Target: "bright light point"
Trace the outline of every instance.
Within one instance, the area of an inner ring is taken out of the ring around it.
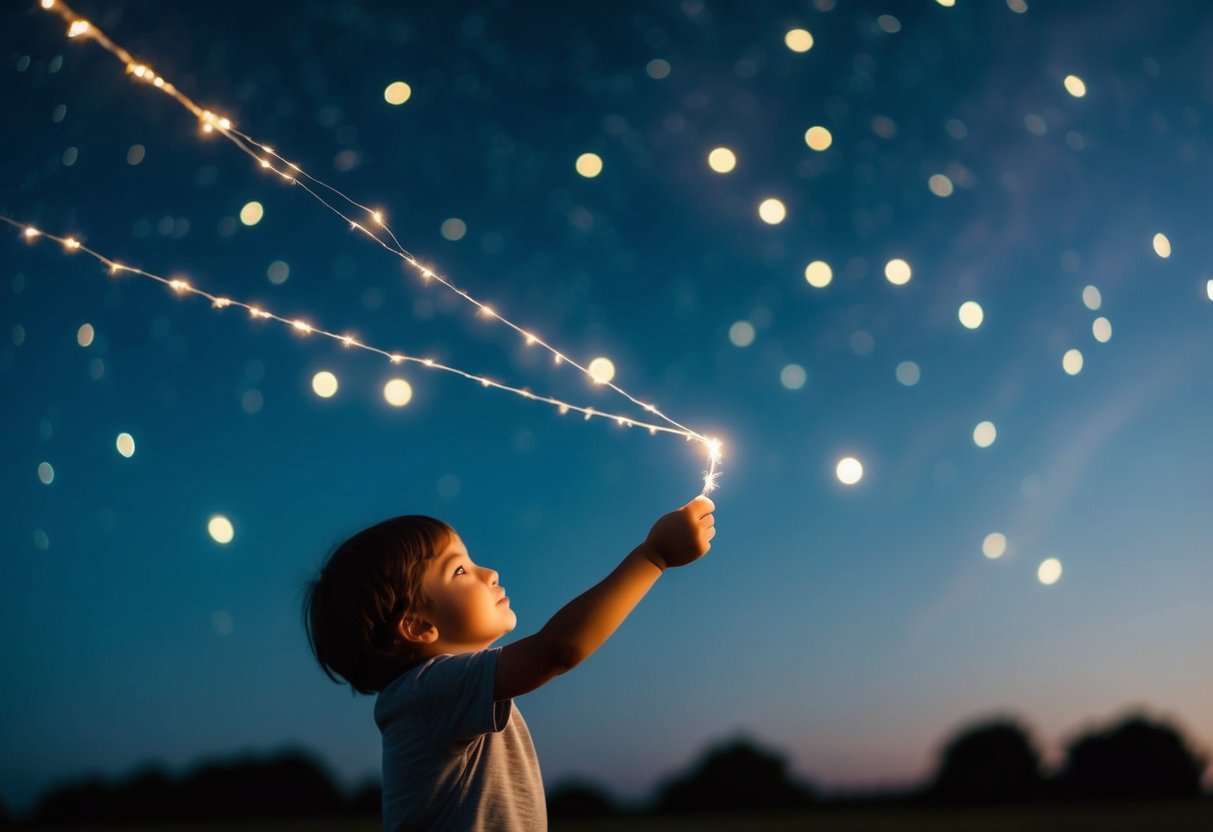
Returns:
[[[1102,301],[1101,293],[1099,289],[1092,285],[1088,285],[1083,289],[1082,298],[1084,305],[1089,309],[1093,311],[1100,308]]]
[[[806,132],[804,136],[805,143],[812,149],[819,152],[828,149],[832,143],[832,134],[828,129],[822,126],[812,126]]]
[[[1081,352],[1077,349],[1070,349],[1063,355],[1062,365],[1065,372],[1071,376],[1079,374],[1083,367],[1083,357]]]
[[[818,260],[810,262],[806,267],[804,274],[805,278],[809,285],[815,288],[823,288],[827,286],[832,282],[833,274],[832,269],[829,264],[823,261]]]
[[[928,186],[932,193],[941,198],[950,196],[954,192],[954,187],[950,178],[943,174],[933,174],[928,181]]]
[[[298,331],[305,333],[310,333],[312,329],[311,325],[301,320],[292,320],[292,326]]]
[[[786,389],[793,390],[797,390],[803,387],[806,381],[807,376],[803,366],[793,363],[785,366],[780,373],[780,382]]]
[[[984,319],[984,312],[982,307],[976,301],[966,301],[959,308],[958,313],[958,317],[962,325],[969,329],[975,329],[981,326]]]
[[[990,559],[996,559],[1002,556],[1006,552],[1007,542],[1005,535],[996,532],[988,535],[983,539],[982,550],[984,555]]]
[[[941,6],[949,8],[953,7],[955,4],[955,0],[935,0]]]
[[[48,462],[41,462],[37,469],[39,480],[46,485],[50,485],[54,479],[54,470],[52,465]]]
[[[1045,560],[1039,565],[1037,573],[1038,580],[1045,585],[1051,585],[1057,582],[1061,576],[1062,572],[1062,566],[1059,560],[1055,558],[1050,558]]]
[[[315,374],[312,380],[312,387],[314,392],[321,398],[330,398],[337,392],[338,386],[338,381],[335,375],[328,371],[322,371]]]
[[[28,227],[24,230],[24,234],[27,239],[31,239],[40,235],[41,232],[37,229],[33,227]]]
[[[70,24],[68,32],[68,37],[76,37],[89,31],[90,25],[86,20],[76,20]]]
[[[449,218],[442,223],[440,230],[443,237],[449,241],[457,241],[463,238],[467,232],[467,227],[464,221],[458,218]]]
[[[895,258],[887,261],[884,271],[887,280],[894,285],[903,285],[909,282],[911,278],[911,266],[903,259],[899,258]]]
[[[44,9],[50,9],[54,6],[55,0],[41,0],[41,7]]]
[[[222,515],[214,515],[209,519],[207,527],[208,532],[215,542],[226,545],[234,539],[234,529],[230,520],[226,517]]]
[[[895,375],[898,382],[907,387],[916,385],[919,381],[922,374],[919,367],[914,361],[903,361],[896,366]]]
[[[402,407],[408,404],[412,397],[413,393],[411,385],[405,379],[393,378],[386,383],[383,390],[383,394],[386,401],[391,405],[397,407]]]
[[[1069,94],[1076,98],[1080,98],[1086,95],[1086,87],[1085,83],[1080,77],[1073,75],[1067,75],[1064,80],[1064,87]]]
[[[63,243],[66,249],[72,250],[79,249],[81,245],[79,241],[73,238],[66,238]]]
[[[973,429],[973,441],[978,447],[985,448],[993,444],[996,438],[997,433],[995,425],[989,421],[982,421]]]
[[[406,83],[402,81],[397,81],[388,85],[384,91],[384,98],[386,102],[392,105],[399,105],[405,103],[411,96],[411,87]]]
[[[378,225],[383,225],[384,223],[383,216],[381,211],[376,210],[372,212],[372,217]]]
[[[776,225],[782,222],[786,217],[786,208],[783,202],[775,198],[769,198],[762,201],[758,209],[759,216],[766,223],[772,225]]]
[[[729,338],[732,344],[738,347],[746,347],[753,343],[755,336],[755,330],[752,324],[747,321],[737,321],[729,328]]]
[[[123,432],[119,434],[116,440],[116,446],[117,450],[123,457],[128,458],[132,457],[135,452],[135,443],[131,434]]]
[[[859,482],[863,476],[863,467],[860,461],[853,457],[845,457],[836,464],[836,477],[843,485],[853,485]]]
[[[598,176],[601,172],[603,168],[603,161],[597,154],[588,152],[580,155],[577,159],[575,165],[577,173],[587,178],[593,178]]]
[[[792,51],[799,53],[803,53],[808,51],[812,48],[814,41],[813,37],[810,32],[804,29],[797,28],[788,31],[785,36],[785,45]]]
[[[1153,247],[1156,254],[1161,258],[1168,258],[1171,254],[1171,243],[1165,234],[1161,233],[1156,233],[1153,238]]]
[[[1213,279],[1209,279],[1207,282],[1206,287],[1207,296],[1210,301],[1213,301]]]
[[[1109,341],[1112,336],[1112,328],[1109,320],[1103,316],[1095,319],[1092,325],[1092,330],[1093,336],[1099,343],[1105,343]]]
[[[615,373],[615,367],[612,361],[604,357],[599,357],[592,360],[588,366],[588,371],[592,378],[596,383],[603,384],[610,382],[614,377]]]
[[[264,214],[264,210],[262,204],[257,201],[250,201],[243,206],[240,212],[239,217],[242,223],[247,226],[253,226],[260,222]]]
[[[707,159],[710,168],[715,172],[723,174],[731,172],[736,167],[736,157],[733,151],[726,147],[717,147],[710,152]]]
[[[95,330],[91,324],[85,323],[79,327],[77,334],[77,341],[80,347],[88,348],[93,342],[95,335]]]

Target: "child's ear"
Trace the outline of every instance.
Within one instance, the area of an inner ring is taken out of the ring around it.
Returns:
[[[438,630],[432,623],[416,615],[406,615],[400,621],[398,627],[398,633],[405,640],[416,645],[432,643],[438,638]]]

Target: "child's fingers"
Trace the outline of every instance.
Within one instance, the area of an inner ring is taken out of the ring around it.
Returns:
[[[713,512],[715,508],[714,502],[706,496],[700,495],[695,498],[684,507],[691,510],[693,517],[697,520]]]

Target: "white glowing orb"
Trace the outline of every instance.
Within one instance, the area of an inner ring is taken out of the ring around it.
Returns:
[[[860,461],[853,457],[844,457],[837,462],[835,472],[838,480],[845,485],[853,485],[859,482],[863,476],[863,467]]]
[[[264,215],[264,209],[261,203],[257,201],[251,201],[242,206],[239,216],[242,223],[247,226],[251,226],[255,225],[261,221]]]
[[[785,35],[785,44],[792,52],[803,53],[808,51],[812,48],[814,41],[812,34],[808,31],[800,28],[796,28],[788,31]]]
[[[406,102],[411,96],[412,91],[410,85],[402,81],[397,81],[388,85],[384,91],[384,98],[386,102],[392,105],[397,106]]]
[[[80,347],[88,348],[93,342],[95,335],[95,330],[91,324],[85,323],[79,327],[77,334],[77,341]]]
[[[391,405],[397,407],[402,407],[408,404],[413,395],[412,387],[406,380],[398,378],[394,378],[385,383],[383,390],[383,394],[386,401]]]
[[[744,320],[733,323],[729,330],[729,338],[732,344],[738,347],[746,347],[753,343],[756,334],[754,326],[749,322]]]
[[[1100,308],[1102,301],[1102,296],[1100,290],[1091,284],[1083,288],[1082,297],[1084,305],[1090,310],[1094,311]]]
[[[129,458],[133,456],[135,452],[135,443],[131,434],[124,432],[119,434],[116,440],[116,450],[124,457]]]
[[[49,462],[43,462],[38,465],[37,472],[40,480],[44,485],[49,485],[53,482],[55,474],[53,467]]]
[[[763,222],[771,225],[775,225],[783,222],[786,217],[786,208],[783,202],[776,198],[767,198],[760,203],[758,210],[759,215]]]
[[[708,155],[707,160],[710,168],[715,172],[723,174],[731,172],[736,167],[736,155],[730,148],[721,146],[713,149]]]
[[[587,152],[580,155],[575,162],[575,170],[582,176],[586,178],[593,178],[598,176],[603,170],[603,160],[596,154],[591,152]]]
[[[338,391],[338,381],[336,376],[332,373],[328,371],[319,371],[313,377],[312,382],[312,386],[314,393],[322,398],[330,398]]]
[[[975,329],[981,326],[984,319],[984,311],[980,304],[974,301],[966,301],[958,308],[958,317],[962,325],[970,329]]]
[[[973,431],[973,441],[978,447],[985,448],[993,444],[997,435],[997,431],[995,425],[989,421],[983,421],[977,424]]]
[[[1106,343],[1112,338],[1112,327],[1110,321],[1105,317],[1098,317],[1093,321],[1092,328],[1093,337],[1100,343]]]
[[[1209,279],[1207,282],[1206,287],[1207,296],[1210,301],[1213,301],[1213,279]]]
[[[207,530],[211,537],[218,543],[226,545],[234,539],[234,528],[230,520],[226,517],[222,515],[213,515],[208,521]]]
[[[912,361],[903,361],[898,364],[895,373],[896,378],[898,382],[907,387],[916,385],[920,381],[921,373],[919,365]]]
[[[832,282],[833,276],[833,272],[831,266],[827,263],[821,260],[817,260],[809,263],[806,267],[804,273],[805,278],[809,285],[815,288],[823,288],[827,286]]]
[[[903,285],[909,282],[912,274],[910,266],[906,260],[899,258],[895,258],[890,260],[886,263],[884,271],[886,278],[891,284],[898,285]]]
[[[1063,370],[1069,375],[1073,376],[1078,374],[1082,371],[1084,362],[1082,353],[1077,349],[1070,349],[1064,355],[1062,361]]]
[[[996,532],[987,535],[983,540],[982,549],[984,555],[990,559],[996,559],[1002,556],[1006,552],[1007,542],[1005,535]]]
[[[1056,583],[1062,575],[1062,566],[1060,561],[1056,558],[1049,558],[1041,562],[1038,568],[1037,573],[1038,580],[1045,585],[1051,585]]]
[[[781,370],[780,377],[781,384],[786,388],[790,390],[797,390],[803,387],[807,379],[807,374],[803,367],[798,364],[793,363],[787,365]]]
[[[955,0],[935,0],[941,6],[949,8],[955,6]]]
[[[950,196],[954,190],[953,182],[949,177],[943,174],[933,174],[928,181],[928,186],[932,193],[937,196],[943,198]]]
[[[441,224],[440,231],[442,235],[446,240],[453,241],[457,241],[463,238],[467,232],[467,227],[465,222],[459,218],[449,218]]]
[[[831,146],[833,141],[831,132],[826,128],[822,126],[812,126],[806,132],[804,136],[805,143],[813,150],[820,152],[826,150]]]
[[[605,357],[597,357],[591,361],[588,367],[589,372],[592,378],[596,383],[603,384],[610,382],[615,376],[615,366],[611,360]]]
[[[1080,98],[1086,95],[1087,89],[1084,81],[1079,77],[1075,75],[1067,75],[1063,82],[1066,91],[1075,98]]]
[[[1172,252],[1171,244],[1167,236],[1161,232],[1155,234],[1153,238],[1153,248],[1156,254],[1161,258],[1169,258]]]

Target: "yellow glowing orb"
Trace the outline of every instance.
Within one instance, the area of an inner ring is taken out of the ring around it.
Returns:
[[[982,421],[975,426],[972,437],[974,442],[978,447],[985,448],[993,444],[997,435],[997,431],[995,425],[989,421]]]
[[[386,383],[383,389],[383,394],[386,401],[391,405],[397,407],[403,407],[409,403],[413,395],[412,387],[406,380],[398,378],[393,378]]]
[[[1169,258],[1171,254],[1172,250],[1171,244],[1166,235],[1160,232],[1155,234],[1153,238],[1153,247],[1156,254],[1161,258]]]
[[[935,0],[941,6],[950,8],[955,5],[955,0]]]
[[[264,214],[264,210],[262,204],[257,201],[251,201],[242,206],[239,216],[241,222],[247,226],[253,226],[260,222]]]
[[[1105,317],[1097,317],[1092,324],[1092,332],[1095,339],[1101,343],[1106,343],[1112,338],[1112,328],[1109,320]]]
[[[333,396],[337,392],[338,386],[338,381],[335,375],[328,371],[320,371],[313,376],[312,383],[313,391],[319,396],[323,398],[328,398]]]
[[[756,334],[754,326],[749,321],[737,321],[729,328],[729,339],[736,347],[746,347],[753,343]]]
[[[776,198],[767,198],[760,203],[758,210],[759,215],[763,222],[772,225],[776,225],[782,223],[786,217],[786,208],[783,202]]]
[[[832,143],[832,134],[828,129],[822,126],[812,126],[805,132],[804,139],[807,145],[812,149],[819,152],[828,149]]]
[[[615,367],[613,363],[610,359],[603,357],[597,357],[591,361],[588,367],[589,372],[592,378],[596,383],[603,384],[611,382],[615,375]]]
[[[1064,80],[1064,87],[1069,94],[1076,98],[1080,98],[1085,96],[1087,91],[1085,83],[1081,78],[1075,75],[1067,75]]]
[[[94,327],[90,323],[85,323],[79,327],[77,334],[77,341],[79,346],[87,348],[93,343],[95,335]]]
[[[803,53],[808,51],[812,48],[814,41],[812,34],[809,31],[799,28],[788,30],[785,36],[785,45],[792,51],[799,53]]]
[[[1007,542],[1005,535],[996,532],[988,535],[983,539],[982,550],[984,555],[990,559],[996,559],[1002,556],[1006,552]]]
[[[575,168],[578,173],[584,177],[589,178],[597,177],[601,172],[603,168],[603,160],[595,153],[588,152],[580,155],[577,159],[575,164]]]
[[[713,149],[709,154],[707,158],[709,166],[714,172],[721,173],[729,173],[736,167],[736,157],[734,153],[730,148],[721,146]]]
[[[399,105],[405,103],[411,96],[411,89],[410,85],[402,81],[397,81],[388,85],[384,91],[384,98],[386,102],[392,105]]]
[[[1085,306],[1092,311],[1100,309],[1102,298],[1100,290],[1096,287],[1092,285],[1088,285],[1083,289],[1082,298]]]
[[[910,266],[906,260],[899,258],[895,258],[890,260],[886,263],[884,271],[886,278],[891,284],[898,285],[903,285],[909,282],[912,274]]]
[[[1071,376],[1076,375],[1082,371],[1084,361],[1082,353],[1077,349],[1070,349],[1064,355],[1062,361],[1062,365],[1065,372]]]
[[[934,195],[941,197],[948,197],[953,193],[954,189],[952,180],[947,176],[943,174],[934,174],[929,178],[928,183],[929,188]]]
[[[958,317],[963,326],[970,329],[975,329],[981,326],[984,319],[984,311],[980,304],[974,301],[966,301],[959,308],[958,313]]]
[[[823,261],[817,260],[809,263],[806,267],[804,273],[805,278],[809,285],[815,288],[823,288],[827,286],[832,282],[833,274],[831,266]]]
[[[207,528],[210,535],[216,542],[225,545],[231,542],[234,538],[234,528],[230,520],[226,517],[222,515],[213,515],[208,522]]]
[[[1038,568],[1037,573],[1038,580],[1045,585],[1051,585],[1056,583],[1062,575],[1062,566],[1060,562],[1057,558],[1049,558],[1041,562]]]
[[[863,467],[861,463],[857,458],[851,457],[844,457],[837,462],[835,472],[838,480],[845,485],[853,485],[859,482],[863,476]]]
[[[122,456],[128,458],[132,457],[135,452],[135,443],[131,434],[124,432],[119,434],[116,440],[116,449]]]

